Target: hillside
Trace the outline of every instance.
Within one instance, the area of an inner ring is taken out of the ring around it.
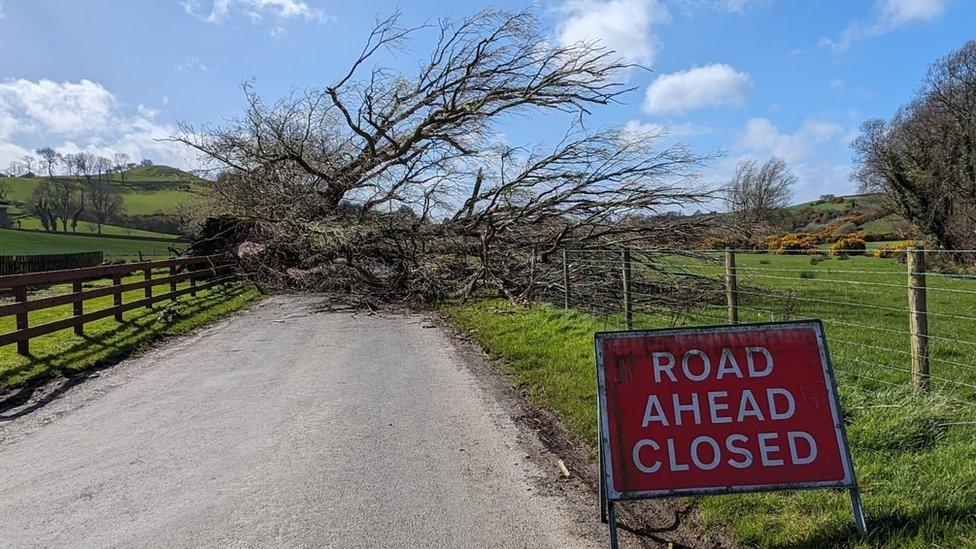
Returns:
[[[825,234],[840,236],[856,232],[863,232],[869,240],[893,240],[906,237],[911,228],[910,223],[895,212],[882,194],[858,194],[860,195],[836,196],[827,195],[817,200],[788,207],[788,223],[792,231],[813,234]]]
[[[166,166],[140,166],[125,172],[125,186],[119,185],[118,189],[122,194],[126,214],[131,215],[163,214],[172,213],[182,205],[200,202],[200,193],[203,180],[189,173]],[[0,178],[9,186],[7,200],[12,201],[14,207],[19,209],[29,201],[34,190],[44,179],[39,177],[31,178],[7,178]],[[110,180],[118,181],[122,178],[114,173]]]
[[[102,234],[119,237],[176,239],[175,231],[157,227],[175,227],[176,223],[158,224],[159,220],[175,219],[172,215],[184,207],[198,204],[203,200],[202,187],[204,180],[192,174],[167,166],[137,166],[124,174],[125,185],[117,184],[124,206],[124,216],[114,224],[103,225]],[[40,220],[29,214],[26,207],[35,189],[43,182],[43,178],[20,178],[0,178],[7,185],[6,208],[16,224],[13,230],[3,230],[0,236],[0,254],[56,253],[101,250],[111,257],[119,257],[141,251],[146,255],[167,255],[167,243],[115,238],[99,238],[92,224],[83,221],[78,224],[77,233],[82,236],[34,232],[43,230]],[[114,173],[110,180],[118,182],[124,178]]]

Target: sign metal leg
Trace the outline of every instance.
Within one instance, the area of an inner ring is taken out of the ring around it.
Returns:
[[[618,545],[617,526],[615,508],[614,502],[608,502],[607,506],[609,525],[609,535],[610,549],[618,549]]]
[[[598,420],[598,437],[599,459],[599,470],[598,474],[599,482],[600,514],[601,522],[608,523],[607,492],[605,482],[605,473],[606,459],[602,442],[602,422]]]
[[[862,535],[867,532],[865,516],[863,510],[859,492],[857,487],[853,487],[849,489],[855,522],[858,533]]]

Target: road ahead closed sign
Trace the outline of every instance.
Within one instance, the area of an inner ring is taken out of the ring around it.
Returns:
[[[596,335],[604,472],[608,500],[615,501],[684,494],[826,487],[851,487],[855,485],[821,324],[817,321],[708,328],[606,333]]]

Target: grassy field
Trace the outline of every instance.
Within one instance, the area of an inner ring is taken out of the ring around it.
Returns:
[[[117,236],[127,236],[161,238],[175,239],[177,235],[172,235],[168,234],[129,228],[112,225],[102,225],[102,234]],[[22,217],[18,228],[36,230],[43,230],[43,226],[38,218],[34,217]],[[77,233],[97,237],[97,230],[95,225],[84,221],[79,223]]]
[[[4,229],[0,229],[0,255],[64,253],[95,251],[104,251],[107,259],[134,259],[141,251],[144,257],[170,257],[168,247],[172,246],[182,250],[183,244],[168,244],[163,242],[67,235],[47,233],[36,233]]]
[[[32,358],[17,356],[15,345],[0,346],[0,390],[24,384],[77,373],[117,360],[143,348],[162,337],[183,333],[243,307],[258,297],[258,293],[252,288],[235,284],[200,291],[196,297],[182,296],[176,305],[165,302],[155,304],[152,309],[138,309],[124,313],[125,322],[120,324],[110,317],[85,325],[85,336],[76,336],[71,329],[42,336],[31,341]],[[72,306],[66,305],[30,313],[30,325],[38,325],[71,316]],[[85,311],[92,311],[112,306],[112,295],[85,302]],[[32,297],[42,297],[71,291],[69,285],[58,285],[35,293]],[[0,321],[0,334],[14,331],[14,317],[2,317]],[[123,293],[123,303],[135,301],[143,297],[142,289]],[[169,306],[176,314],[171,321],[160,319],[160,311]],[[85,283],[86,289],[111,284],[106,279]],[[124,281],[142,280],[140,274],[130,277]],[[155,292],[168,291],[168,286],[157,286]],[[186,287],[188,283],[183,281],[178,287]],[[0,303],[8,303],[10,298],[4,298]]]
[[[930,275],[928,292],[931,328],[933,392],[918,396],[910,390],[906,266],[893,260],[858,257],[820,261],[806,256],[740,255],[741,319],[746,322],[802,318],[823,318],[837,376],[856,468],[869,521],[870,535],[862,539],[855,534],[846,494],[820,491],[708,497],[697,500],[706,524],[731,528],[742,543],[758,546],[971,546],[976,544],[976,339],[976,279]],[[496,357],[503,358],[514,381],[527,389],[535,403],[555,411],[577,437],[595,443],[595,373],[592,336],[595,331],[622,328],[620,314],[596,315],[544,305],[520,308],[501,300],[445,305],[444,312],[467,329]],[[635,323],[640,327],[723,324],[724,308],[717,299],[715,305],[678,314],[639,307]],[[680,259],[669,260],[669,269],[716,276],[723,271],[718,264]],[[609,277],[619,276],[613,263]]]
[[[166,183],[161,187],[157,185],[153,185],[147,188],[140,188],[137,182],[132,184],[137,188],[119,188],[121,193],[126,214],[131,215],[174,212],[182,204],[192,204],[200,200],[200,195],[196,192],[184,190],[186,182],[153,181],[156,183]],[[8,184],[9,189],[7,199],[17,203],[28,203],[35,188],[45,180],[41,178],[0,178]]]

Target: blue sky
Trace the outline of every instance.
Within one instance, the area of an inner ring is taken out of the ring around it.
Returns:
[[[448,17],[461,17],[488,6],[518,9],[534,6],[554,41],[601,40],[626,58],[651,68],[624,75],[635,90],[624,97],[625,104],[600,109],[588,123],[668,130],[668,139],[682,141],[701,153],[723,152],[703,176],[719,182],[741,158],[783,156],[800,177],[794,198],[804,201],[824,193],[852,193],[850,142],[862,120],[889,116],[916,91],[929,63],[976,37],[976,2],[961,0],[792,1],[788,0],[564,0],[491,3],[457,0],[453,2],[413,1],[398,4],[408,24]],[[182,167],[193,167],[193,159],[173,144],[158,140],[174,133],[177,120],[216,124],[242,110],[241,83],[253,78],[259,91],[273,99],[300,88],[326,84],[351,63],[377,15],[386,15],[397,6],[389,2],[321,0],[0,0],[0,167],[45,144],[70,152],[85,150],[107,155],[116,150]],[[557,116],[536,115],[503,121],[499,129],[511,145],[555,140],[566,124]],[[429,41],[430,35],[419,34],[410,52],[385,61],[408,72]]]

